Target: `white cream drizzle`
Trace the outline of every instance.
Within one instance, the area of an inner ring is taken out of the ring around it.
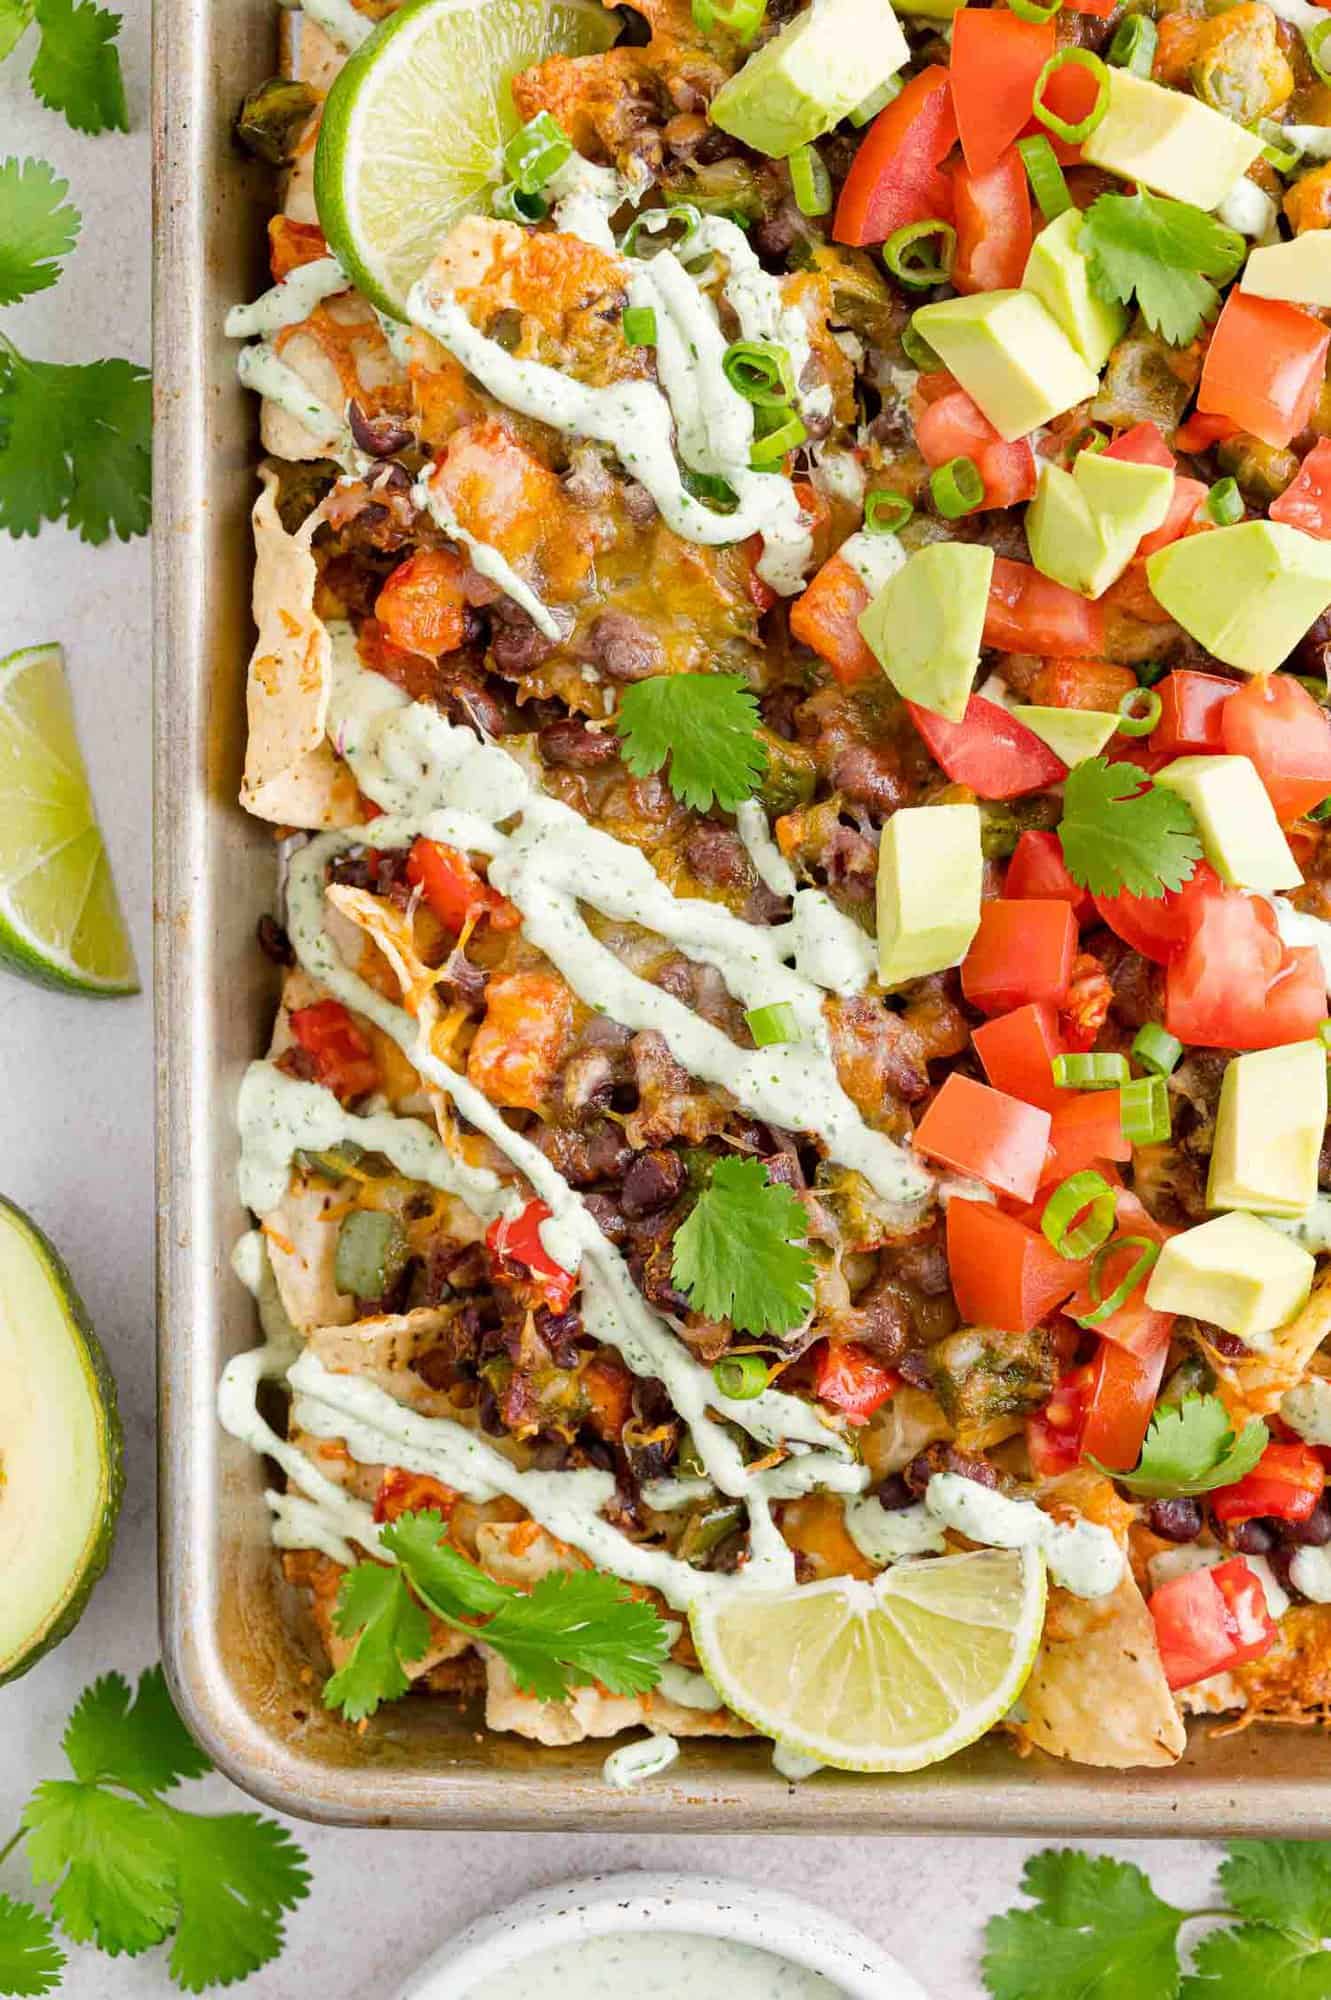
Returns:
[[[299,0],[298,9],[295,0],[279,0],[279,4],[295,9],[313,21],[341,48],[349,52],[353,51],[371,34],[376,23],[356,9],[350,0]]]
[[[798,884],[793,868],[782,854],[771,833],[766,813],[759,800],[746,800],[739,805],[735,814],[737,830],[759,879],[774,895],[793,898]]]
[[[226,315],[224,330],[228,337],[243,339],[267,335],[301,323],[326,298],[348,290],[351,282],[335,257],[330,255],[299,266],[251,303],[232,307]]]
[[[308,386],[266,340],[242,347],[237,358],[237,375],[242,385],[272,402],[304,426],[332,457],[348,460],[356,447],[343,416],[312,393]]]
[[[906,564],[907,554],[898,536],[894,533],[880,534],[861,530],[844,541],[837,553],[849,564],[871,595],[875,596]]]
[[[956,1473],[936,1473],[929,1481],[923,1504],[934,1519],[975,1542],[1005,1548],[1033,1546],[1043,1550],[1053,1580],[1075,1595],[1091,1598],[1107,1595],[1117,1587],[1124,1569],[1124,1553],[1110,1530],[1083,1518],[1070,1523],[1061,1522],[1030,1501],[1013,1499]]]
[[[428,512],[443,532],[468,549],[474,569],[495,583],[526,612],[543,635],[557,643],[563,635],[561,626],[537,594],[517,572],[499,550],[474,535],[462,526],[433,474],[425,473],[412,489],[412,499],[417,508]]]

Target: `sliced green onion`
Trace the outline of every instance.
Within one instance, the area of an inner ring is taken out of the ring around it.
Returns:
[[[686,467],[681,469],[681,481],[686,491],[691,497],[721,513],[733,512],[738,505],[738,495],[725,479],[717,475],[696,472]]]
[[[869,94],[849,115],[850,123],[857,128],[861,128],[871,122],[886,105],[894,100],[904,87],[901,79],[894,76]]]
[[[864,531],[875,535],[897,533],[909,522],[914,512],[913,505],[899,493],[886,489],[874,489],[866,494],[864,504]]]
[[[347,1214],[341,1223],[336,1244],[333,1279],[336,1290],[346,1295],[372,1300],[381,1299],[405,1266],[408,1246],[404,1228],[398,1216],[383,1210],[357,1209]]]
[[[1323,1047],[1331,1051],[1331,1018],[1320,1023],[1318,1029],[1318,1038]]]
[[[908,322],[900,334],[901,347],[909,362],[922,373],[938,372],[944,368],[943,360],[914,326],[912,322]]]
[[[1320,821],[1326,821],[1331,819],[1331,794],[1315,806],[1304,816]]]
[[[1235,479],[1230,476],[1219,480],[1212,485],[1203,504],[1204,510],[1212,521],[1221,526],[1232,525],[1241,520],[1244,513],[1244,503]]]
[[[518,188],[526,194],[537,193],[570,157],[573,151],[571,140],[548,111],[543,110],[531,119],[506,144],[503,155],[505,169]]]
[[[769,1378],[769,1367],[762,1355],[756,1352],[722,1357],[713,1366],[712,1372],[715,1385],[720,1394],[728,1399],[745,1401],[754,1399],[766,1389]]]
[[[764,21],[767,0],[691,0],[691,12],[694,23],[702,33],[708,33],[717,25],[722,26],[743,42],[752,41]]]
[[[625,256],[640,255],[637,246],[642,235],[672,239],[660,243],[655,247],[679,250],[697,233],[701,223],[701,213],[693,204],[683,203],[648,211],[636,217],[624,235],[620,247]]]
[[[943,219],[932,218],[904,225],[894,232],[883,245],[882,258],[888,269],[900,282],[913,289],[926,289],[948,281],[957,240],[954,228]],[[937,238],[938,250],[931,256],[928,245]]]
[[[722,362],[723,371],[730,386],[751,403],[765,407],[788,406],[796,386],[788,350],[779,344],[763,340],[737,340],[726,348]]]
[[[1093,426],[1089,426],[1078,435],[1066,449],[1066,460],[1070,465],[1080,453],[1087,452],[1097,456],[1108,449],[1109,441],[1103,433]]]
[[[1077,1316],[1077,1323],[1089,1329],[1102,1324],[1124,1305],[1154,1265],[1159,1255],[1161,1245],[1143,1236],[1115,1238],[1096,1251],[1088,1276],[1088,1288],[1093,1307],[1089,1313]],[[1102,1296],[1105,1266],[1118,1252],[1137,1248],[1141,1253],[1133,1262],[1127,1274],[1107,1297]]]
[[[745,1021],[758,1048],[800,1041],[801,1033],[794,1007],[789,1003],[774,1003],[745,1012]]]
[[[800,212],[806,216],[814,217],[826,214],[832,207],[832,185],[830,175],[815,147],[807,143],[789,156],[787,161],[793,194]]]
[[[1322,56],[1322,50],[1331,32],[1331,17],[1327,20],[1317,23],[1312,29],[1304,32],[1305,47],[1313,67],[1320,81],[1324,84],[1331,85],[1331,70],[1326,65]]]
[[[1247,128],[1263,141],[1262,156],[1279,174],[1286,175],[1297,166],[1302,155],[1300,148],[1285,143],[1286,136],[1284,127],[1269,118],[1262,118]]]
[[[1099,1173],[1087,1170],[1072,1175],[1061,1183],[1050,1198],[1041,1217],[1042,1233],[1060,1256],[1073,1261],[1089,1255],[1108,1239],[1114,1227],[1116,1198],[1113,1190]],[[1084,1209],[1089,1211],[1080,1227],[1073,1230],[1071,1226]]]
[[[491,198],[492,213],[498,218],[529,224],[543,220],[549,211],[549,204],[540,192],[525,192],[514,182],[507,182],[495,189]]]
[[[1033,193],[1046,221],[1052,222],[1072,205],[1065,177],[1049,140],[1043,135],[1034,135],[1018,142],[1018,150],[1024,164]]]
[[[959,456],[937,468],[930,474],[930,489],[934,504],[939,514],[948,519],[958,519],[975,510],[984,499],[984,482],[977,466],[969,457]]]
[[[804,443],[808,435],[806,426],[798,413],[791,412],[783,421],[756,434],[750,452],[750,463],[756,470],[779,463],[788,453]],[[754,413],[760,420],[770,415],[780,415],[779,411],[771,411],[759,405]]]
[[[1009,9],[1017,18],[1030,23],[1042,25],[1053,19],[1062,7],[1062,0],[1049,0],[1049,4],[1041,5],[1035,0],[1008,0]]]
[[[1131,737],[1142,737],[1150,734],[1160,721],[1163,705],[1162,697],[1156,690],[1139,686],[1123,695],[1118,706],[1119,721],[1117,726],[1119,733]]]
[[[1158,31],[1153,20],[1143,14],[1133,14],[1124,19],[1116,29],[1107,52],[1107,60],[1111,65],[1129,70],[1140,76],[1150,78],[1158,40]]]
[[[1032,110],[1037,119],[1058,137],[1071,145],[1080,143],[1090,136],[1107,115],[1110,95],[1109,72],[1104,62],[1091,51],[1071,45],[1056,51],[1043,66],[1033,91]],[[1089,113],[1072,125],[1043,103],[1042,94],[1047,83],[1058,70],[1071,63],[1087,68],[1098,81],[1097,97]]]
[[[1155,1022],[1148,1022],[1137,1032],[1131,1047],[1132,1056],[1142,1068],[1161,1078],[1171,1074],[1180,1060],[1183,1050],[1182,1042]]]
[[[1052,1059],[1053,1082],[1059,1087],[1090,1091],[1116,1088],[1130,1079],[1128,1059],[1121,1054],[1108,1052],[1079,1052],[1059,1055]]]
[[[648,307],[631,307],[624,310],[622,323],[625,342],[631,346],[655,346],[657,342],[657,325],[655,309]]]
[[[1120,1117],[1124,1138],[1132,1146],[1142,1146],[1162,1143],[1170,1138],[1172,1130],[1171,1113],[1167,1086],[1164,1077],[1153,1075],[1135,1079],[1123,1085],[1120,1095]]]

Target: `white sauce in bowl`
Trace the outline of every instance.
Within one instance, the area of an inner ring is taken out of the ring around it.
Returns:
[[[691,2000],[844,2000],[843,1990],[819,1974],[738,1941],[678,1932],[647,1930],[582,1938],[547,1948],[517,1965],[487,1977],[470,1989],[467,2000],[550,2000],[553,1995],[576,1994],[580,2000],[670,2000],[686,1992]]]

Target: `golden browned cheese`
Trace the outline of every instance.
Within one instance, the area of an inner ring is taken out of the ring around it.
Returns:
[[[1245,124],[1273,114],[1288,102],[1294,88],[1295,77],[1279,42],[1277,20],[1271,9],[1259,0],[1243,0],[1241,4],[1206,22],[1191,63],[1190,79],[1196,95],[1213,108]]]
[[[557,973],[552,971],[514,973],[491,981],[487,990],[487,1011],[468,1053],[468,1078],[493,1104],[505,1108],[524,1108],[540,1114],[548,1110],[550,1091],[558,1064],[573,1023],[575,1004],[572,991]]]
[[[806,1558],[816,1580],[841,1574],[871,1581],[878,1573],[878,1566],[864,1558],[844,1527],[844,1504],[840,1498],[824,1494],[812,1494],[785,1504],[780,1511],[780,1525],[783,1537],[792,1548]]]
[[[1242,1687],[1247,1703],[1246,1715],[1251,1720],[1331,1721],[1331,1606],[1309,1605],[1293,1607],[1280,1621],[1274,1646],[1264,1657],[1233,1670],[1233,1679]]]
[[[1302,176],[1287,192],[1284,202],[1284,212],[1297,234],[1331,226],[1331,162]]]

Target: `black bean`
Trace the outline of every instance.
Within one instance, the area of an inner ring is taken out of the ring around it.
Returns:
[[[409,446],[414,440],[410,429],[394,416],[386,413],[374,418],[367,415],[357,400],[351,399],[348,409],[348,420],[354,439],[361,450],[376,458],[387,458]]]
[[[881,1507],[887,1511],[898,1511],[913,1505],[916,1497],[902,1474],[894,1473],[885,1478],[874,1494]]]
[[[1238,1554],[1267,1556],[1278,1544],[1276,1525],[1266,1519],[1254,1519],[1239,1523],[1217,1524],[1217,1530],[1226,1545]]]
[[[619,753],[619,741],[613,731],[593,729],[576,716],[570,715],[546,725],[538,734],[538,747],[547,764],[578,769],[593,769],[615,761]]]
[[[256,937],[260,948],[273,963],[284,966],[295,964],[295,953],[285,929],[270,915],[266,913],[259,918],[256,928]]]
[[[949,1443],[940,1440],[927,1446],[913,1458],[904,1470],[904,1481],[914,1495],[922,1496],[935,1473],[953,1473],[992,1490],[999,1487],[999,1477],[995,1468],[982,1458],[962,1451]]]
[[[636,1217],[664,1208],[678,1196],[686,1181],[686,1168],[680,1156],[664,1147],[635,1154],[625,1174],[620,1196],[620,1204],[625,1215]]]
[[[631,683],[652,677],[660,671],[662,664],[662,648],[659,638],[642,621],[625,612],[609,611],[597,618],[587,634],[586,650],[589,657],[610,680]]]
[[[1155,1534],[1168,1541],[1181,1544],[1196,1540],[1200,1534],[1203,1523],[1202,1511],[1196,1500],[1189,1496],[1154,1500],[1150,1506],[1147,1515],[1148,1525]]]
[[[1311,1515],[1302,1522],[1282,1521],[1277,1525],[1282,1542],[1288,1545],[1310,1547],[1321,1547],[1331,1541],[1331,1506],[1324,1498],[1319,1500]]]

